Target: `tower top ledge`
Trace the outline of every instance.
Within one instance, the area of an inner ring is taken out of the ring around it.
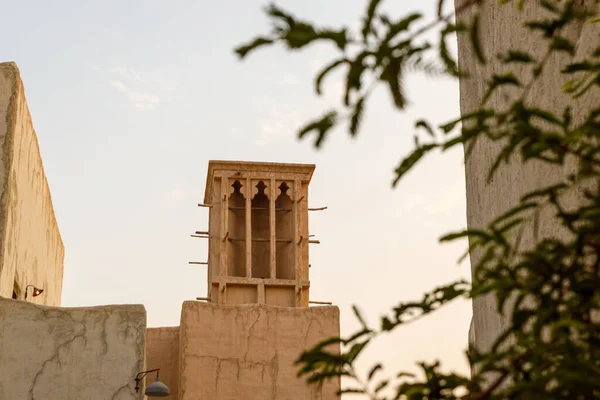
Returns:
[[[210,160],[208,167],[204,201],[206,203],[210,202],[212,187],[214,180],[215,172],[219,171],[231,172],[233,177],[235,173],[244,171],[249,172],[272,174],[276,177],[278,173],[285,174],[298,174],[304,176],[304,180],[308,183],[311,179],[316,166],[312,164],[282,163],[270,162],[238,161]]]

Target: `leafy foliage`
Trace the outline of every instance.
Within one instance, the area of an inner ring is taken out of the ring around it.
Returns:
[[[479,109],[436,127],[421,119],[414,126],[425,133],[426,143],[415,136],[416,147],[401,161],[395,171],[394,185],[433,150],[446,150],[462,144],[468,158],[478,140],[496,141],[502,147],[487,173],[490,181],[501,166],[513,161],[552,164],[561,172],[552,184],[527,193],[520,202],[480,230],[472,228],[442,236],[442,242],[468,238],[468,255],[477,252],[473,282],[456,281],[427,293],[419,301],[399,304],[375,326],[368,326],[355,306],[362,329],[346,338],[330,338],[302,354],[298,360],[299,374],[314,384],[343,375],[357,384],[341,392],[367,395],[373,399],[600,399],[600,106],[597,102],[600,88],[600,45],[587,54],[579,54],[578,46],[569,39],[569,32],[583,24],[598,24],[598,2],[574,0],[462,0],[456,8],[457,15],[468,10],[466,21],[454,22],[454,14],[443,15],[445,0],[435,1],[436,18],[426,23],[418,12],[397,19],[380,11],[384,0],[369,0],[360,30],[354,38],[349,28],[334,29],[320,28],[300,20],[272,4],[265,10],[275,24],[272,32],[236,49],[242,59],[257,48],[281,42],[291,49],[301,49],[314,42],[331,42],[342,54],[321,71],[315,79],[316,92],[320,96],[325,76],[339,67],[347,68],[343,112],[333,110],[301,129],[300,137],[315,133],[318,148],[333,128],[347,119],[349,134],[356,135],[370,95],[378,83],[386,87],[397,110],[405,110],[409,100],[402,87],[408,73],[418,71],[464,77],[470,72],[460,70],[446,43],[456,33],[466,35],[479,65],[490,62],[479,33],[487,29],[479,15],[486,3],[496,2],[505,7],[537,7],[544,10],[543,18],[523,21],[523,26],[537,39],[542,56],[515,47],[495,56],[496,65]],[[419,363],[421,377],[401,372],[393,379],[378,379],[383,366],[376,363],[365,377],[359,377],[353,365],[367,346],[378,336],[430,314],[458,298],[474,299],[480,296],[494,296],[498,313],[508,319],[508,327],[498,335],[490,350],[471,348],[466,354],[473,370],[470,377],[441,372],[439,363]],[[540,108],[530,94],[533,86],[547,68],[559,69],[565,80],[562,89],[565,97],[559,104],[567,104],[561,112]],[[542,215],[556,225],[556,235],[542,237],[537,233]],[[573,116],[574,101],[584,96],[591,101],[576,120]],[[520,245],[525,229],[533,231],[531,246]],[[433,43],[423,35],[434,29],[439,30],[439,42]],[[565,207],[564,198],[576,194],[577,206]],[[499,97],[507,99],[500,108]]]

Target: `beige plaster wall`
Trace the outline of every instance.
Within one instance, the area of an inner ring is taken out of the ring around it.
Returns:
[[[179,392],[181,400],[230,400],[243,398],[249,400],[295,400],[338,399],[335,393],[339,388],[339,379],[325,384],[321,390],[308,386],[304,380],[296,377],[297,367],[292,364],[304,349],[332,336],[339,336],[339,309],[335,307],[288,308],[263,305],[221,305],[197,302],[184,302],[181,319],[181,355]]]
[[[170,394],[170,398],[174,400],[178,398],[179,376],[179,354],[180,348],[179,343],[180,331],[179,327],[161,327],[159,328],[148,328],[146,336],[146,370],[160,368],[160,380],[169,387]],[[147,378],[146,384],[152,383],[155,378],[155,374],[149,374]]]
[[[0,298],[0,400],[142,400],[143,390],[136,394],[134,378],[137,373],[143,370],[146,328],[146,312],[142,305],[120,305],[80,308],[58,308],[35,305],[27,302]]]
[[[24,291],[27,285],[31,284],[44,289],[44,294],[35,298],[28,297],[31,302],[47,305],[60,306],[62,288],[64,248],[54,213],[50,192],[44,170],[37,139],[25,97],[23,85],[16,63],[0,63],[0,270],[0,296],[8,298],[12,297],[14,282],[20,289],[20,298],[23,299]]]
[[[532,162],[525,165],[513,159],[509,165],[501,167],[490,184],[486,183],[487,173],[503,143],[479,140],[466,163],[467,220],[470,228],[486,226],[491,220],[518,203],[523,194],[554,183],[568,172],[568,167],[560,168]],[[494,56],[511,48],[527,51],[540,58],[545,50],[545,46],[540,45],[540,39],[522,26],[524,21],[538,19],[545,14],[535,2],[527,2],[523,13],[518,13],[513,2],[501,7],[496,0],[483,1],[481,25],[481,38],[485,52],[491,61],[485,65],[478,64],[467,35],[458,35],[459,66],[470,73],[472,77],[460,80],[460,111],[464,114],[478,108],[487,86],[485,82],[492,74],[503,71]],[[572,106],[574,122],[579,122],[592,105],[598,106],[600,98],[600,92],[597,87],[577,101],[570,100],[561,93],[561,84],[567,80],[558,72],[567,59],[562,54],[553,55],[540,79],[531,89],[529,100],[532,104],[561,113],[568,101]],[[489,296],[476,299],[473,303],[473,318],[469,338],[478,348],[487,349],[498,333],[506,327],[506,319],[495,312],[495,301]],[[596,47],[600,36],[600,24],[582,24],[568,28],[564,36],[577,43],[578,57]],[[547,213],[542,215],[539,232],[540,237],[564,235],[554,219]],[[507,104],[503,96],[514,98],[515,93],[503,91],[492,98],[490,104],[499,108]],[[521,248],[526,248],[533,243],[532,227],[525,231]],[[527,69],[513,66],[511,70],[525,81],[529,78]],[[577,204],[579,194],[574,192],[564,199],[566,207]],[[591,7],[598,7],[598,0],[581,0],[580,4]],[[479,261],[481,254],[476,251],[471,254],[472,266]],[[468,18],[471,14],[467,10],[459,18]],[[466,0],[455,0],[456,7]]]

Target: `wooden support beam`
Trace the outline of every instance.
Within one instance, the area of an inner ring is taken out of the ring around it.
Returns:
[[[252,238],[251,241],[254,242],[269,242],[271,241],[270,237],[269,239],[265,238]],[[276,239],[277,244],[278,243],[292,243],[293,241],[289,239]],[[241,238],[229,238],[226,240],[234,242],[239,241],[244,241],[247,239]]]
[[[278,212],[290,212],[293,210],[290,208],[275,208],[275,211]],[[260,210],[265,211],[271,209],[268,207],[254,207],[253,210]],[[228,208],[231,210],[243,210],[246,208],[244,207],[234,207],[232,206]]]
[[[276,191],[276,182],[274,178],[271,178],[269,188],[270,192],[269,201],[269,229],[270,239],[269,254],[270,278],[275,280],[276,276],[276,215],[275,211]]]
[[[227,251],[228,241],[226,240],[229,234],[228,229],[229,229],[228,218],[229,211],[228,210],[228,197],[227,197],[229,182],[228,178],[221,178],[221,186],[220,197],[221,201],[220,216],[221,225],[220,234],[223,239],[220,242],[220,255],[219,276],[227,276]]]
[[[293,198],[298,200],[293,202],[293,223],[294,245],[293,251],[294,269],[294,279],[296,283],[295,290],[295,303],[296,307],[301,306],[301,298],[300,294],[301,290],[300,279],[301,279],[300,272],[300,260],[302,253],[301,248],[302,244],[301,225],[301,213],[302,207],[300,207],[300,202],[305,198],[301,194],[301,181],[298,179],[294,179],[293,186]]]
[[[257,300],[258,304],[265,304],[266,300],[265,293],[265,286],[264,282],[261,281],[257,286]]]
[[[246,277],[252,277],[252,222],[251,218],[252,212],[251,207],[252,195],[253,191],[251,186],[252,182],[249,176],[246,180],[246,184],[245,215],[245,255]]]

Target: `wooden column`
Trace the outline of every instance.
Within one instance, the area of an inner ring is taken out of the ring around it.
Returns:
[[[258,304],[265,304],[265,287],[264,282],[260,282],[257,286],[257,300]]]
[[[299,203],[302,201],[301,182],[299,179],[294,179],[293,186],[293,231],[294,235],[293,250],[294,264],[295,292],[296,306],[299,307],[301,299],[300,293],[301,289],[300,280],[300,268],[301,246],[303,246],[303,240],[307,240],[307,238],[302,238],[301,233],[301,216],[300,214],[302,209]]]
[[[246,273],[246,277],[252,277],[252,230],[251,211],[252,192],[253,194],[252,185],[252,180],[248,177],[246,180],[246,184],[245,215],[245,247]]]
[[[270,254],[270,278],[275,280],[276,276],[276,214],[275,210],[276,190],[276,183],[275,179],[271,178],[269,186],[269,218],[270,248],[269,246]]]
[[[227,249],[228,241],[227,239],[229,234],[228,229],[228,220],[229,214],[228,199],[229,179],[226,177],[221,177],[221,189],[220,193],[221,199],[221,213],[220,246],[220,258],[219,275],[222,277],[227,276]]]

